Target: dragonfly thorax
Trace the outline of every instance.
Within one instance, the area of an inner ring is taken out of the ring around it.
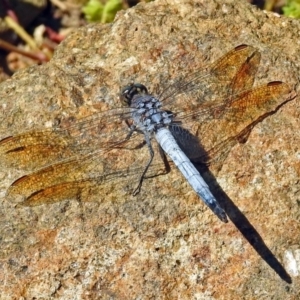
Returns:
[[[132,114],[132,118],[136,127],[142,131],[152,132],[156,132],[160,128],[167,126],[171,124],[173,120],[173,113],[165,111],[161,109],[161,102],[156,98],[151,95],[144,95],[138,96],[133,98],[131,106],[134,110]]]
[[[161,109],[162,104],[157,98],[149,94],[146,88],[141,84],[134,84],[123,89],[122,96],[126,103],[133,109],[132,116],[133,121],[136,128],[144,132],[156,132],[160,128],[167,126],[171,124],[173,120],[173,115],[171,112],[165,111]]]

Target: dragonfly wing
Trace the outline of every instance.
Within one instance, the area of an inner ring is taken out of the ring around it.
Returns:
[[[101,199],[104,195],[108,198],[114,189],[119,189],[121,181],[126,183],[130,182],[131,192],[137,184],[144,168],[150,156],[147,147],[143,147],[143,149],[129,149],[124,147],[115,149],[104,149],[89,155],[80,155],[76,157],[47,166],[20,178],[13,182],[8,190],[7,198],[13,201],[17,201],[26,206],[34,206],[47,203],[51,203],[68,199],[79,199],[85,201],[94,201],[97,194],[97,199]],[[163,170],[164,166],[161,162],[152,165],[147,173],[147,177],[157,175]],[[125,161],[127,167],[123,166]]]
[[[257,72],[260,62],[261,58],[261,54],[256,50],[251,48],[247,47],[248,50],[246,60],[240,65],[238,70],[235,74],[231,83],[228,90],[229,92],[227,96],[229,96],[229,99],[233,96],[240,93],[244,91],[250,90],[253,86],[255,80],[255,76]],[[242,47],[246,45],[242,45],[238,47]]]
[[[144,168],[150,156],[147,148],[131,150],[124,147],[118,148],[106,149],[90,155],[83,155],[45,167],[28,175],[26,175],[16,180],[10,187],[7,195],[9,199],[13,200],[21,197],[18,201],[22,201],[23,205],[31,206],[60,201],[69,198],[79,198],[86,201],[90,193],[89,191],[105,189],[107,194],[107,187],[109,183],[115,188],[120,188],[119,183],[123,181],[129,181],[132,185],[132,190],[138,182]],[[147,176],[158,174],[159,170],[162,170],[164,166],[160,163],[151,166]],[[102,198],[100,193],[97,198]]]
[[[115,109],[110,111],[93,115],[85,118],[74,124],[63,129],[53,130],[47,130],[27,132],[19,135],[8,137],[0,141],[0,154],[1,156],[0,165],[30,171],[38,169],[56,162],[63,161],[72,157],[89,154],[106,149],[117,147],[135,148],[142,144],[144,139],[142,135],[139,135],[133,139],[128,139],[129,129],[122,118],[130,117],[130,111],[125,109]]]
[[[79,181],[67,182],[48,187],[34,192],[26,198],[25,197],[23,202],[19,203],[19,206],[36,206],[44,204],[49,204],[61,201],[67,199],[72,199],[83,200],[89,196],[87,195],[93,196],[93,188],[97,186],[96,180],[86,180],[84,181]],[[12,186],[8,193],[8,198],[15,197],[16,193]]]
[[[49,164],[54,161],[64,157],[67,157],[73,153],[69,147],[68,149],[69,142],[68,138],[49,130],[41,132],[29,132],[15,136],[8,137],[0,141],[0,158],[1,156],[0,165],[3,167],[12,167],[20,169],[31,170],[35,169],[36,166],[41,166]]]
[[[292,91],[291,87],[287,84],[280,81],[276,81],[270,82],[268,84],[257,87],[255,89],[243,92],[233,98],[227,105],[221,117],[224,120],[226,120],[230,130],[239,133],[245,128],[262,116],[270,113],[283,103],[289,99]]]
[[[242,90],[246,90],[252,87],[257,69],[260,61],[260,54],[256,48],[246,45],[241,45],[236,47],[208,67],[198,70],[192,74],[188,74],[182,79],[165,89],[159,96],[164,105],[168,105],[168,109],[176,113],[179,109],[193,111],[197,110],[199,103],[211,105],[221,99],[228,100],[232,94],[237,93]]]
[[[290,86],[281,82],[270,82],[270,83],[236,95],[229,101],[227,101],[226,105],[222,104],[213,106],[207,108],[207,114],[210,118],[203,119],[200,111],[199,116],[199,122],[194,121],[198,115],[194,114],[192,120],[188,122],[189,116],[184,116],[181,122],[185,124],[187,130],[197,138],[199,142],[199,147],[202,148],[198,156],[194,153],[192,159],[205,163],[217,161],[219,162],[223,160],[233,146],[237,143],[246,141],[252,129],[256,124],[276,110],[276,108],[289,99],[290,94],[292,90]]]

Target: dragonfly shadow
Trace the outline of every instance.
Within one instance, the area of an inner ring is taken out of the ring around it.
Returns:
[[[267,246],[258,232],[245,216],[228,196],[218,183],[215,177],[209,169],[208,164],[210,160],[210,156],[204,149],[200,141],[196,138],[186,129],[172,128],[171,130],[179,145],[184,148],[184,152],[188,155],[193,162],[194,165],[208,185],[210,189],[220,205],[225,211],[228,217],[264,261],[277,273],[281,279],[290,284],[292,283],[292,279],[282,265]],[[253,127],[268,116],[276,112],[283,104],[274,111],[264,115],[251,124],[240,133],[240,139],[236,139],[231,146],[237,143],[245,143]],[[180,137],[184,132],[185,141],[191,141],[190,145],[184,144],[180,139]],[[197,151],[200,155],[200,160],[192,157]],[[227,155],[223,155],[221,161],[224,161]],[[216,165],[220,168],[220,160]],[[227,150],[225,154],[229,154]]]
[[[220,204],[224,209],[228,217],[249,243],[266,263],[278,274],[281,279],[290,284],[293,282],[290,276],[284,268],[265,243],[260,235],[254,227],[245,216],[228,196],[220,186],[217,182],[213,174],[209,171],[208,167],[201,165],[200,167],[198,164],[197,169],[201,172],[203,177],[210,187],[214,195]]]

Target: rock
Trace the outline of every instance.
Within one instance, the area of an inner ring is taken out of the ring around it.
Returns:
[[[11,168],[1,170],[1,207],[0,211],[1,245],[1,298],[6,299],[18,298],[101,299],[229,299],[292,298],[299,294],[299,174],[300,114],[299,99],[295,98],[254,128],[246,143],[233,148],[219,173],[205,173],[210,185],[226,209],[231,222],[223,225],[198,198],[175,168],[168,174],[145,180],[141,193],[134,197],[130,192],[137,182],[127,182],[122,185],[110,185],[98,196],[111,201],[80,202],[72,200],[29,208],[19,207],[4,196],[10,184],[24,174]],[[121,87],[133,81],[143,83],[152,91],[183,74],[187,74],[214,61],[235,46],[246,43],[258,47],[263,57],[257,76],[256,86],[274,80],[281,80],[293,86],[297,83],[299,71],[299,48],[295,42],[298,38],[299,22],[258,10],[245,2],[213,0],[205,1],[161,0],[138,6],[119,13],[112,24],[87,26],[76,31],[59,46],[54,57],[48,64],[30,67],[15,74],[13,78],[1,84],[1,114],[0,137],[4,137],[31,130],[50,128],[58,124],[66,125],[93,113],[119,106],[118,95]],[[128,155],[119,167],[133,163],[135,158]],[[140,149],[138,159],[148,158],[147,149]]]

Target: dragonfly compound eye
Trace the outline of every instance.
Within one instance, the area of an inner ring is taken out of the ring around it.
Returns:
[[[124,87],[121,93],[121,95],[120,97],[122,102],[130,107],[133,97],[137,95],[141,95],[148,94],[148,90],[147,89],[144,85],[137,83],[135,84],[134,84]]]

